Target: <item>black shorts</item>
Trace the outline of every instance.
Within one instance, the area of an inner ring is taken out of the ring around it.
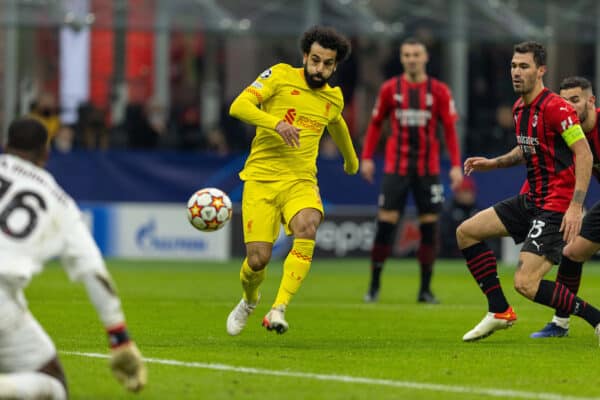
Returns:
[[[596,243],[600,243],[600,202],[596,202],[592,207],[585,215],[583,219],[580,235],[586,239]]]
[[[403,214],[409,190],[413,195],[419,215],[432,213],[433,214],[440,214],[444,201],[443,186],[438,175],[432,176],[419,176],[415,175],[403,176],[392,174],[385,174],[383,178],[381,190],[378,203],[379,207],[386,210],[396,210]]]
[[[516,244],[524,242],[521,250],[543,256],[555,264],[560,262],[562,255],[562,250],[565,244],[563,240],[563,234],[560,230],[560,226],[564,215],[563,213],[544,210],[538,208],[527,201],[525,195],[519,195],[496,203],[493,207],[497,214]]]

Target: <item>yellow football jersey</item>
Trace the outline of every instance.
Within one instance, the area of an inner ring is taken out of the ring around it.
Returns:
[[[255,81],[242,92],[234,102],[253,109],[242,109],[243,120],[257,126],[255,136],[252,142],[250,154],[240,175],[241,180],[261,180],[265,181],[307,179],[316,182],[316,161],[321,137],[326,126],[339,120],[344,106],[342,93],[339,87],[332,88],[327,84],[318,89],[311,89],[306,83],[303,68],[296,68],[282,63],[265,70]],[[299,137],[300,147],[288,146],[274,128],[282,120],[301,129]],[[256,107],[267,113],[256,113]],[[250,101],[237,101],[241,99]]]

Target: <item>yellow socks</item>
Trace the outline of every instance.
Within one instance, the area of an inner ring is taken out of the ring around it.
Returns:
[[[287,306],[293,296],[298,290],[310,269],[314,249],[315,245],[315,241],[310,239],[295,239],[291,250],[285,260],[283,266],[283,274],[279,289],[273,307],[281,305]]]
[[[259,296],[258,291],[260,284],[264,281],[266,273],[266,266],[263,270],[257,271],[252,270],[248,264],[247,259],[244,259],[240,272],[240,280],[242,284],[243,290],[243,297],[246,302],[256,304]]]

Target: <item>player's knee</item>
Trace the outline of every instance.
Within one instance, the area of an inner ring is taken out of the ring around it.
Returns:
[[[536,280],[526,274],[522,274],[516,273],[514,279],[514,287],[517,292],[526,297],[532,300],[535,296],[540,282]]]
[[[316,224],[311,223],[308,223],[304,224],[300,224],[299,228],[294,233],[297,238],[311,239],[315,239],[318,225]]]
[[[584,262],[593,255],[593,253],[588,256],[587,254],[582,254],[574,249],[573,246],[568,245],[563,248],[562,254],[566,257],[575,262]]]
[[[467,225],[465,220],[457,227],[456,232],[456,237],[457,243],[459,248],[462,248],[466,247],[467,241],[470,236],[468,224]]]
[[[311,239],[315,239],[321,216],[320,215],[311,215],[306,218],[296,220],[292,227],[293,234],[296,238]]]
[[[259,271],[265,268],[270,261],[271,255],[270,251],[262,249],[261,250],[255,251],[250,252],[247,256],[248,264],[251,269],[255,271]]]

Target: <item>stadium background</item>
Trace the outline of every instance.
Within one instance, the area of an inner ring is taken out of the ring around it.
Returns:
[[[280,61],[300,65],[297,37],[308,26],[321,23],[334,26],[352,38],[354,50],[351,59],[340,67],[336,79],[346,98],[345,116],[358,149],[381,81],[400,72],[397,44],[408,35],[425,40],[431,53],[428,73],[447,82],[452,89],[460,116],[459,131],[464,155],[498,155],[513,147],[515,143],[507,112],[514,100],[508,69],[513,43],[531,38],[545,43],[549,51],[546,85],[555,91],[562,77],[574,74],[586,76],[600,88],[600,4],[595,1],[443,0],[400,1],[366,0],[241,1],[181,0],[1,0],[0,15],[0,124],[3,133],[12,118],[34,112],[44,96],[56,100],[47,119],[60,120],[49,168],[84,209],[103,252],[109,256],[175,258],[226,258],[242,254],[239,217],[218,235],[201,235],[186,224],[184,202],[197,187],[216,186],[228,192],[236,204],[240,201],[241,183],[237,177],[252,136],[252,129],[226,116],[230,100],[265,68]],[[366,256],[371,245],[377,186],[343,174],[339,156],[326,136],[319,161],[319,178],[328,219],[319,232],[317,254],[325,256]],[[475,176],[479,207],[484,207],[517,191],[525,173],[518,168]],[[410,211],[396,244],[396,255],[411,255],[418,232]],[[597,185],[592,184],[588,203],[598,199]],[[515,251],[504,242],[506,261]],[[286,243],[283,239],[277,248],[283,253]]]

